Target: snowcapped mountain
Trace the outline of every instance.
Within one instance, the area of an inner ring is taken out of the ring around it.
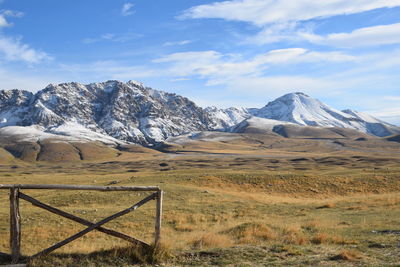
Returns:
[[[300,125],[331,127],[331,126],[346,127],[347,125],[345,121],[354,117],[353,116],[332,108],[324,104],[318,100],[310,97],[303,93],[298,92],[284,95],[269,103],[264,108],[252,110],[252,115],[259,117],[277,120],[291,122]]]
[[[117,81],[107,81],[107,82],[85,85],[77,83],[65,83],[57,85],[50,85],[35,94],[20,90],[0,91],[0,127],[11,126],[28,126],[35,125],[46,133],[65,134],[69,135],[75,131],[79,132],[78,128],[83,127],[95,133],[109,136],[122,141],[150,145],[164,140],[168,137],[195,131],[207,130],[213,123],[207,113],[191,101],[186,98],[173,94],[159,91],[146,87],[140,83],[132,81],[125,83]]]
[[[270,119],[289,122],[300,125],[307,126],[334,127],[354,129],[361,132],[377,136],[387,136],[399,132],[399,128],[393,125],[384,122],[364,113],[348,110],[340,111],[330,107],[320,101],[300,92],[297,92],[284,95],[269,103],[264,107],[260,109],[249,109],[249,111],[253,116]]]
[[[98,141],[108,144],[136,143],[149,146],[163,142],[167,138],[200,131],[218,131],[239,132],[243,131],[258,132],[257,127],[263,132],[275,132],[276,126],[293,125],[347,128],[378,136],[387,136],[400,133],[399,128],[359,112],[348,110],[338,111],[302,93],[294,93],[285,95],[269,103],[265,107],[258,109],[231,108],[225,109],[219,109],[215,107],[201,108],[185,97],[152,89],[138,82],[130,81],[126,83],[117,80],[85,85],[73,82],[55,85],[51,84],[35,94],[21,90],[0,91],[0,136],[21,136],[22,140],[30,140],[35,143],[43,139],[56,139],[74,141]]]

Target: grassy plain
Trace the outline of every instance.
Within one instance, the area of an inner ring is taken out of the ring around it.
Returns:
[[[162,239],[164,251],[171,255],[157,264],[164,266],[340,266],[400,266],[400,147],[398,143],[378,140],[359,142],[346,140],[266,139],[260,140],[252,137],[230,142],[222,141],[207,142],[201,141],[166,147],[166,153],[134,153],[126,151],[111,160],[79,161],[70,163],[54,162],[42,162],[28,163],[16,160],[13,164],[0,165],[0,183],[40,183],[106,185],[158,185],[165,191]],[[144,265],[146,260],[138,256],[136,251],[124,248],[129,244],[98,232],[93,232],[44,258],[31,262],[32,266],[117,266]],[[43,191],[25,190],[24,192],[44,202],[92,221],[97,221],[129,206],[144,197],[147,193],[114,193],[70,191]],[[30,255],[75,233],[84,227],[35,207],[21,200],[22,224],[22,250],[25,255]],[[153,241],[155,202],[150,202],[132,213],[109,223],[107,227],[121,231],[149,242]],[[8,196],[6,190],[0,193],[0,252],[8,252]]]

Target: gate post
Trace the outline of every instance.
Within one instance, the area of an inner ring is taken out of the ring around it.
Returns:
[[[18,263],[20,256],[21,231],[21,219],[19,209],[19,188],[14,187],[10,189],[10,247],[11,251],[12,263]]]
[[[159,243],[161,235],[161,231],[162,213],[162,207],[163,195],[163,191],[161,190],[159,190],[157,196],[156,201],[156,213],[155,232],[155,245],[157,245]]]

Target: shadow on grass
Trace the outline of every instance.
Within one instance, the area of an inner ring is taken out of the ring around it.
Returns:
[[[141,246],[120,247],[107,250],[102,250],[87,254],[79,253],[53,253],[48,255],[37,257],[32,259],[22,258],[20,262],[26,262],[28,266],[36,267],[43,266],[101,266],[130,266],[134,264],[154,264],[166,261],[172,257],[172,255],[167,247],[161,245],[147,247]],[[0,254],[0,264],[10,264],[10,256]]]
[[[0,264],[7,264],[11,262],[11,258],[10,255],[9,255],[5,253],[0,252]]]

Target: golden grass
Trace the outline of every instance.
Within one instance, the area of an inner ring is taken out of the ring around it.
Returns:
[[[206,233],[199,238],[194,240],[190,242],[191,246],[195,249],[216,248],[223,248],[232,246],[234,243],[230,238],[224,235],[212,233]]]
[[[258,244],[262,241],[272,240],[277,238],[277,234],[276,231],[267,226],[260,223],[244,223],[224,231],[221,233],[228,235],[234,239],[239,244]]]
[[[291,256],[302,262],[314,257],[322,260],[312,263],[317,265],[338,251],[355,250],[364,257],[353,257],[355,261],[363,262],[364,258],[375,259],[377,266],[384,262],[398,262],[400,258],[391,252],[397,243],[395,235],[374,234],[371,230],[400,229],[400,223],[394,219],[400,216],[400,167],[392,166],[392,160],[387,161],[389,168],[373,170],[357,158],[349,157],[349,164],[358,164],[355,168],[320,164],[321,170],[314,167],[315,161],[290,161],[293,157],[281,158],[277,162],[270,158],[241,158],[236,156],[216,158],[193,157],[185,156],[168,159],[159,154],[149,155],[138,154],[135,160],[123,154],[123,161],[113,162],[85,162],[70,164],[58,164],[42,163],[35,165],[0,165],[0,183],[53,183],[106,185],[115,180],[118,185],[159,185],[165,190],[162,240],[178,258],[181,253],[218,249],[233,250],[238,246],[252,246],[272,249],[262,253],[269,256],[279,254],[277,262],[289,263]],[[92,221],[96,221],[127,207],[144,197],[145,193],[116,193],[57,191],[30,191],[24,192],[44,202]],[[21,200],[23,254],[30,255],[81,230],[81,226],[31,206]],[[111,223],[106,226],[142,239],[151,243],[154,237],[154,219],[155,205],[152,201],[134,212]],[[57,251],[69,255],[90,255],[99,251],[111,251],[124,244],[120,240],[93,232]],[[8,197],[6,191],[0,191],[0,214],[0,251],[8,252]],[[384,243],[386,256],[382,256],[382,249],[368,247],[365,242]],[[272,247],[289,247],[287,251],[273,252]],[[161,163],[167,163],[170,171],[161,171]],[[312,158],[323,158],[327,161],[327,155],[312,154]],[[78,264],[74,259],[68,258],[64,262]],[[308,170],[294,170],[300,164]],[[273,164],[279,167],[273,170],[266,167]],[[336,155],[334,160],[342,161],[341,155]],[[47,262],[57,262],[58,256]],[[94,263],[92,257],[87,266]]]

